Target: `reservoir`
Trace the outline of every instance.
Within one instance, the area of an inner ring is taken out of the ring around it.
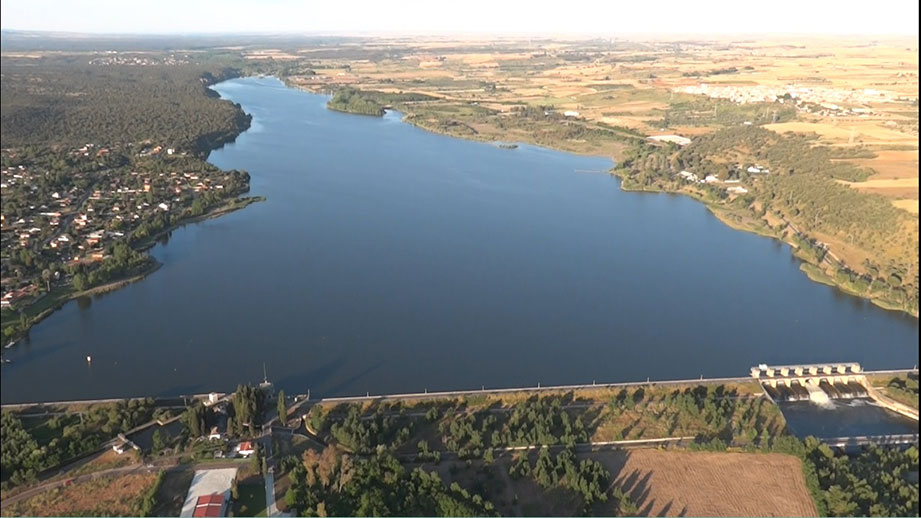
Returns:
[[[857,361],[867,369],[910,368],[918,363],[918,319],[885,310],[806,279],[786,245],[724,226],[700,203],[681,196],[622,192],[617,178],[600,172],[614,165],[608,158],[577,156],[525,145],[510,149],[433,134],[404,123],[396,112],[379,119],[325,110],[327,97],[289,89],[273,78],[245,78],[220,83],[214,89],[253,115],[253,125],[233,143],[211,153],[210,161],[221,168],[248,170],[252,177],[251,193],[268,199],[223,217],[183,227],[151,252],[164,265],[145,280],[98,298],[70,303],[32,329],[30,340],[4,352],[1,399],[4,403],[147,395],[162,396],[231,390],[239,383],[262,381],[264,364],[270,379],[286,392],[328,396],[479,388],[748,375],[751,365]]]

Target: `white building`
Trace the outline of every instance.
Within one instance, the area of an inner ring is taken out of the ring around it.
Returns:
[[[668,142],[676,144],[680,146],[684,146],[691,143],[691,139],[684,137],[676,135],[657,135],[648,137],[649,140],[660,142]]]
[[[699,177],[695,174],[688,171],[680,171],[677,176],[681,176],[684,179],[688,181],[697,182],[699,181]]]

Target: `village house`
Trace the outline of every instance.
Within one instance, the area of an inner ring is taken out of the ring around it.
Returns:
[[[235,448],[237,454],[244,457],[248,457],[255,453],[255,449],[253,443],[250,441],[245,441],[238,444]]]

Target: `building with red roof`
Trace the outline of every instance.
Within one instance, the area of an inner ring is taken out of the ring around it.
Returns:
[[[195,517],[221,517],[225,515],[226,507],[226,501],[224,496],[220,494],[210,494],[198,497],[192,516]]]

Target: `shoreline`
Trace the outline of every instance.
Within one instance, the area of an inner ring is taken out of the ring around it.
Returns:
[[[27,306],[18,310],[22,314],[40,303],[46,302],[46,298],[51,297],[49,306],[28,319],[28,327],[10,339],[8,343],[4,345],[4,349],[17,345],[28,336],[31,329],[56,312],[69,302],[84,297],[99,295],[116,291],[123,287],[145,279],[160,268],[163,264],[148,254],[148,266],[140,271],[132,272],[126,276],[76,293],[71,285],[55,294],[55,290],[46,293]],[[222,216],[244,208],[253,203],[264,201],[264,196],[234,197],[200,215],[184,219],[132,246],[134,250],[146,252],[158,244],[158,240],[175,230],[184,226],[197,223]]]
[[[789,246],[792,254],[799,262],[799,269],[810,281],[832,287],[846,295],[865,300],[882,309],[904,314],[919,319],[919,313],[909,311],[885,299],[852,290],[840,283],[820,266],[809,261],[797,253],[799,246],[789,237],[787,232],[777,232],[772,229],[768,230],[762,225],[753,225],[735,221],[729,218],[730,212],[724,205],[710,202],[691,192],[683,190],[645,189],[634,189],[624,185],[625,179],[615,168],[609,172],[621,180],[621,189],[628,192],[677,195],[686,196],[701,203],[722,223],[734,230],[746,232],[773,239]]]
[[[619,174],[615,166],[607,172],[619,178],[621,191],[640,193],[662,193],[687,196],[703,204],[718,219],[724,224],[734,230],[747,232],[774,239],[791,247],[791,252],[800,262],[800,270],[810,281],[836,288],[843,294],[865,300],[882,309],[902,313],[918,319],[920,312],[912,312],[898,304],[865,292],[858,292],[839,282],[819,265],[814,264],[797,254],[798,245],[786,236],[785,232],[778,233],[772,229],[766,229],[761,225],[746,224],[731,220],[729,209],[719,204],[710,202],[695,194],[684,190],[646,189],[635,189],[625,186],[625,177]],[[543,144],[532,141],[518,139],[499,141],[476,134],[472,135],[455,134],[422,124],[415,120],[414,114],[392,108],[400,113],[402,122],[431,133],[476,142],[498,144],[512,142],[519,142],[561,152],[582,156],[600,156],[608,158],[617,163],[618,158],[612,154],[602,155],[596,153],[575,151],[558,146]],[[323,93],[304,85],[292,83],[285,77],[275,77],[287,87],[315,94]],[[328,107],[327,109],[344,113],[352,113]],[[846,267],[846,263],[838,263]]]

